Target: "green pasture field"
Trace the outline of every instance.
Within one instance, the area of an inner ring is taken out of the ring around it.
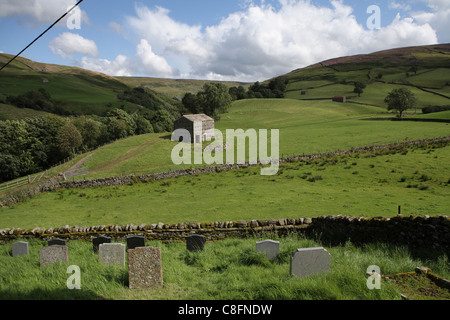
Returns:
[[[418,72],[416,76],[414,74],[407,79],[407,81],[417,86],[433,88],[439,89],[445,87],[449,82],[449,74],[450,72],[448,68],[440,68],[432,70],[427,70],[424,72]]]
[[[41,74],[11,75],[6,72],[0,75],[0,80],[2,84],[0,87],[0,94],[6,97],[6,95],[18,95],[26,92],[43,88],[49,92],[54,100],[58,101],[67,110],[76,112],[80,114],[101,114],[107,109],[107,104],[117,107],[124,105],[127,111],[134,112],[138,107],[127,102],[117,101],[116,95],[127,87],[118,81],[115,81],[97,76],[89,76],[81,74],[77,75],[53,73],[44,76],[50,81],[47,83],[41,83]],[[34,116],[31,112],[29,116]]]
[[[402,213],[414,215],[448,215],[450,206],[449,192],[450,188],[449,164],[450,146],[436,149],[407,149],[401,153],[371,157],[370,153],[357,156],[336,157],[336,165],[320,160],[316,163],[307,164],[302,162],[281,164],[276,176],[261,176],[260,166],[195,176],[186,176],[146,183],[137,183],[132,185],[74,189],[60,189],[52,192],[42,193],[12,207],[0,209],[0,227],[31,228],[37,227],[46,228],[68,225],[91,226],[101,224],[139,224],[225,221],[309,217],[328,215],[375,216],[396,216],[398,205],[402,205]]]
[[[0,120],[20,120],[26,118],[32,117],[36,117],[48,115],[48,113],[46,112],[31,109],[25,108],[19,108],[9,105],[0,103]]]
[[[440,119],[449,120],[450,118],[450,111],[443,111],[439,112],[431,113],[427,114],[423,114],[411,115],[410,117],[416,118],[431,119]]]
[[[229,112],[221,115],[221,120],[216,122],[216,128],[222,132],[226,141],[226,129],[268,129],[280,129],[280,157],[295,154],[307,154],[349,149],[362,146],[377,144],[384,144],[401,141],[407,138],[411,140],[444,136],[448,135],[450,131],[448,125],[443,123],[401,122],[370,120],[385,117],[393,117],[381,108],[351,104],[342,104],[329,101],[302,101],[287,99],[255,99],[235,101]],[[89,168],[89,174],[75,179],[86,179],[135,174],[145,174],[170,170],[175,170],[198,165],[185,165],[177,166],[173,164],[171,157],[172,149],[179,143],[170,141],[170,133],[152,134],[130,137],[102,147],[94,151],[94,155],[87,160],[84,165]],[[225,152],[223,158],[225,162]]]
[[[47,243],[35,240],[30,241],[30,256],[11,257],[11,244],[0,244],[0,299],[9,300],[220,300],[400,300],[405,288],[386,280],[381,280],[380,289],[369,290],[367,286],[368,281],[367,268],[372,265],[378,265],[383,275],[413,271],[415,267],[425,265],[435,273],[448,278],[448,257],[434,252],[412,252],[406,248],[379,244],[368,245],[363,248],[347,243],[341,246],[325,247],[331,254],[331,267],[329,272],[300,279],[289,274],[290,255],[299,248],[325,246],[317,242],[292,235],[281,239],[271,237],[280,242],[280,253],[275,261],[270,261],[262,254],[255,251],[255,242],[266,238],[232,239],[206,243],[204,251],[198,252],[188,252],[184,243],[174,243],[146,242],[147,246],[160,247],[162,254],[163,287],[150,290],[128,289],[128,266],[104,265],[92,250],[92,243],[82,241],[69,241],[69,262],[39,267],[39,251]],[[70,264],[80,267],[80,289],[69,290],[66,285],[71,274],[66,272]],[[448,293],[443,289],[434,296],[425,296],[415,287],[416,299],[448,299]]]
[[[374,105],[386,109],[387,106],[384,100],[391,91],[398,88],[407,88],[418,98],[418,108],[431,105],[444,105],[449,104],[450,100],[441,96],[428,92],[426,92],[411,86],[407,86],[399,84],[390,84],[379,82],[367,84],[367,86],[359,98],[353,91],[354,89],[354,84],[333,84],[328,86],[308,89],[308,95],[301,95],[301,90],[296,90],[294,89],[299,86],[295,83],[288,87],[288,90],[295,90],[293,91],[286,91],[286,98],[303,100],[308,99],[320,99],[328,98],[330,99],[334,96],[343,96],[352,97],[352,101]],[[431,91],[436,91],[437,93],[446,94],[446,86],[442,89],[431,89]],[[301,83],[309,83],[307,82],[298,82]]]

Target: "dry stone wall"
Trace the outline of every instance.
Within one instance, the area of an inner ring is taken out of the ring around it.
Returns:
[[[450,247],[450,216],[416,216],[378,217],[373,218],[342,216],[325,216],[314,218],[281,219],[265,220],[237,221],[167,224],[161,223],[156,224],[126,225],[101,225],[89,227],[69,226],[54,228],[47,228],[21,229],[9,228],[0,230],[0,242],[15,241],[19,239],[40,239],[45,240],[56,238],[71,240],[91,240],[102,235],[126,242],[128,235],[144,235],[147,241],[154,240],[166,242],[173,241],[185,241],[186,237],[195,234],[203,235],[207,241],[215,241],[230,238],[243,238],[255,235],[262,235],[267,236],[274,235],[282,237],[291,234],[297,234],[320,241],[325,245],[331,245],[342,244],[348,241],[358,245],[380,242],[416,247],[431,248],[448,251]]]
[[[257,166],[262,164],[228,164],[195,168],[184,169],[145,175],[134,175],[75,181],[62,181],[58,177],[50,179],[40,186],[28,192],[20,197],[28,197],[44,192],[52,191],[63,188],[81,188],[100,187],[122,185],[129,185],[138,182],[144,183],[154,181],[192,175],[198,175],[210,173],[227,171],[252,166]],[[320,159],[324,160],[338,156],[352,155],[362,153],[371,153],[373,156],[387,154],[391,154],[401,152],[406,147],[442,147],[450,144],[450,136],[445,137],[408,141],[384,145],[377,145],[330,152],[305,155],[294,155],[280,158],[278,163],[285,163],[303,161],[306,163],[311,163]],[[19,197],[13,195],[6,199],[0,202],[0,207],[11,206],[21,201]]]

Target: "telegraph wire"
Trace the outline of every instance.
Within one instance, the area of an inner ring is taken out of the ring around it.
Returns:
[[[21,51],[3,66],[0,69],[0,71],[4,69],[7,66],[32,45],[47,32],[52,28],[59,22],[74,9],[82,2],[85,0],[79,0],[72,8],[65,13],[49,27],[36,38]]]

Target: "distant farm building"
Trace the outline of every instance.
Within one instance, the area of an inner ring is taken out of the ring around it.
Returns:
[[[344,96],[334,96],[332,99],[332,101],[336,102],[345,103],[346,101],[346,97]]]
[[[209,141],[215,137],[214,130],[214,119],[204,114],[195,114],[193,115],[185,115],[180,118],[174,122],[174,130],[181,129],[186,129],[190,133],[191,137],[191,143],[200,143],[204,141]]]
[[[46,78],[41,78],[41,83],[47,83],[50,81]]]

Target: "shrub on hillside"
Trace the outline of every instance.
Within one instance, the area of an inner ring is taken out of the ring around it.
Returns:
[[[423,114],[427,114],[432,113],[446,111],[450,110],[450,105],[447,105],[443,106],[428,106],[423,108],[422,110]]]

